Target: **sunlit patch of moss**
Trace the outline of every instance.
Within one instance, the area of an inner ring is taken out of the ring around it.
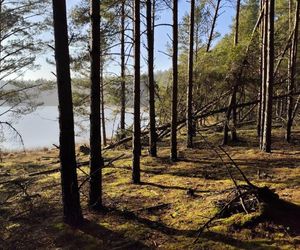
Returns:
[[[214,232],[220,232],[218,233],[222,232],[220,233],[227,232],[228,228],[226,225],[221,224],[221,225],[212,226],[211,225],[210,230]]]
[[[129,222],[122,224],[118,226],[118,231],[126,237],[129,238],[135,237],[133,238],[138,239],[145,236],[150,230],[148,229],[147,231],[147,228],[140,225],[137,225],[133,223]],[[133,236],[132,232],[136,232],[135,233]]]
[[[22,225],[18,224],[20,223],[13,223],[9,224],[7,227],[6,225],[6,229],[12,231],[10,230],[14,230]]]
[[[89,249],[97,249],[101,248],[102,245],[103,247],[103,241],[98,238],[80,231],[81,230],[76,230],[69,227],[65,225],[54,225],[53,228],[57,231],[55,240],[54,242],[56,247],[62,247],[69,249],[80,249],[84,248]]]
[[[122,154],[126,154],[125,158],[114,162],[112,166],[103,169],[103,201],[108,208],[116,208],[119,212],[110,212],[102,214],[95,214],[93,218],[88,219],[104,228],[127,238],[137,240],[151,247],[170,249],[271,249],[282,248],[291,249],[295,244],[293,235],[288,242],[285,233],[275,228],[271,238],[263,239],[267,229],[263,228],[252,230],[248,229],[245,225],[252,220],[252,215],[238,214],[227,218],[215,220],[210,226],[210,230],[205,230],[198,243],[194,246],[195,232],[220,210],[216,205],[218,201],[227,199],[233,185],[223,164],[213,151],[209,149],[201,137],[194,138],[200,148],[186,150],[184,142],[186,136],[180,135],[178,144],[180,161],[174,163],[169,160],[170,148],[167,140],[158,143],[159,147],[157,158],[149,157],[145,147],[142,153],[141,162],[141,185],[132,184],[131,169],[132,163],[131,152],[121,147],[115,150],[104,151],[104,159],[114,158]],[[300,200],[299,179],[300,172],[296,162],[300,160],[300,152],[295,145],[283,145],[289,150],[282,150],[280,141],[275,141],[275,152],[270,156],[263,153],[256,147],[257,139],[254,130],[239,130],[240,144],[224,147],[255,185],[262,186],[266,185],[275,189],[283,198],[295,203]],[[50,150],[46,152],[40,151],[33,151],[21,156],[16,154],[10,159],[6,158],[0,168],[1,173],[8,170],[14,176],[26,175],[31,172],[41,171],[58,167],[52,163],[57,160],[58,150]],[[57,248],[102,248],[106,247],[102,234],[92,236],[85,232],[72,229],[60,222],[60,217],[53,215],[56,222],[52,225],[54,242],[50,243]],[[30,188],[29,192],[36,192],[41,194],[41,201],[51,207],[61,211],[60,190],[60,175],[58,171],[54,174],[37,176],[37,181]],[[87,182],[82,188],[81,202],[85,216],[89,213],[86,208],[89,186]],[[203,135],[217,145],[221,142],[222,133],[213,133],[209,131]],[[15,207],[11,204],[7,204],[5,213],[0,212],[0,216],[7,216]],[[258,178],[257,173],[258,169],[272,176],[272,178]],[[88,177],[78,170],[79,184]],[[90,156],[78,155],[78,162],[88,161]],[[231,168],[242,185],[242,179],[235,170]],[[89,166],[80,168],[89,174]],[[43,221],[47,226],[53,219]],[[191,196],[189,192],[191,188],[195,192]]]
[[[55,228],[57,230],[63,230],[67,228],[65,223],[59,222],[57,223],[56,223],[52,225],[54,229]]]
[[[219,221],[223,222],[221,223],[227,226],[231,226],[233,225],[237,226],[241,228],[243,227],[252,220],[260,215],[258,212],[256,213],[248,213],[250,214],[241,213],[235,214],[227,218],[222,219]]]
[[[51,182],[60,180],[60,173],[59,172],[55,173],[47,175],[42,175],[44,176],[39,179],[36,181],[40,184],[51,183]]]

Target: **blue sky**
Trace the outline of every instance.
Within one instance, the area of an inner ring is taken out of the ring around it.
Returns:
[[[171,27],[165,27],[161,26],[156,29],[155,34],[155,70],[165,70],[171,67],[171,62],[170,58],[159,51],[165,51],[167,43],[170,42],[168,35],[172,35],[171,31]],[[50,52],[46,54],[38,57],[37,63],[40,64],[40,69],[33,71],[29,71],[24,75],[24,79],[36,79],[40,78],[53,79],[55,78],[51,72],[56,71],[54,67],[46,63],[46,58],[51,58],[52,56]],[[223,35],[229,32],[229,28],[234,14],[234,7],[227,2],[226,1],[222,9],[221,14],[217,22],[216,31]],[[156,23],[172,23],[172,14],[170,10],[166,10],[160,14],[160,18]],[[179,17],[181,18],[184,14],[189,12],[190,5],[188,1],[184,0],[179,0]],[[67,0],[67,5],[68,9],[72,8],[80,0]],[[119,68],[118,64],[112,63],[109,68],[109,71],[113,71],[117,73]],[[147,70],[144,63],[141,70],[143,71]]]

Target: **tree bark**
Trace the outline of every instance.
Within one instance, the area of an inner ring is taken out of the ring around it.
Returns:
[[[294,101],[293,94],[295,86],[296,67],[297,59],[297,53],[299,25],[299,0],[297,0],[296,5],[295,17],[294,24],[294,33],[292,43],[290,50],[289,61],[289,66],[288,73],[289,71],[288,87],[287,108],[287,122],[286,133],[285,137],[287,141],[287,142],[291,142],[291,133],[293,122],[293,117]],[[290,6],[290,11],[292,8],[292,6]],[[290,0],[290,5],[292,5],[291,1]]]
[[[125,71],[125,23],[125,14],[126,16],[125,9],[125,0],[122,1],[121,18],[121,104],[120,123],[121,135],[121,139],[125,138],[125,122],[126,102],[126,93],[125,95],[126,90]]]
[[[59,0],[53,0],[53,10],[55,49],[56,70],[58,93],[59,106],[60,144],[61,179],[62,189],[63,217],[65,222],[72,225],[77,225],[81,223],[83,219],[80,204],[80,198],[78,189],[78,185],[76,167],[75,145],[74,134],[74,122],[73,111],[72,94],[70,72],[70,63],[68,43],[67,18],[66,15],[66,5],[65,1]]]
[[[156,142],[157,138],[156,131],[155,108],[155,92],[154,69],[154,28],[152,20],[155,17],[151,15],[153,10],[152,5],[153,4],[151,0],[147,0],[146,2],[147,22],[147,32],[148,54],[148,74],[149,96],[149,118],[150,122],[149,145],[149,153],[152,157],[156,157],[157,155],[157,144]]]
[[[238,90],[233,93],[233,103],[232,116],[233,128],[231,131],[231,138],[233,142],[236,142],[237,140],[236,123],[237,125],[237,111],[236,109],[237,95]],[[240,1],[242,0],[237,0],[236,13],[235,33],[234,41],[234,45],[236,48],[239,42],[239,28],[240,10]]]
[[[100,70],[101,74],[100,78],[101,86],[101,113],[102,131],[102,138],[103,146],[107,146],[106,128],[105,108],[104,91],[104,79],[103,74],[104,72],[103,65],[101,65],[101,69]]]
[[[236,94],[238,87],[238,82],[240,78],[241,80],[242,71],[241,69],[235,81],[234,85],[232,89],[232,94],[229,100],[228,108],[225,115],[225,122],[223,130],[223,145],[228,145],[228,141],[229,123],[231,114],[233,110],[233,106],[235,105],[235,110],[236,108]]]
[[[236,20],[235,27],[235,32],[234,41],[234,45],[237,46],[239,42],[239,27],[240,11],[240,4],[241,0],[237,0],[236,11],[236,15],[235,22]]]
[[[213,38],[215,28],[217,19],[218,18],[220,6],[221,0],[217,0],[217,3],[214,15],[211,29],[209,37],[207,46],[206,51],[207,52],[211,51],[210,50],[211,45]]]
[[[172,44],[173,49],[173,53],[172,60],[173,70],[172,74],[173,74],[172,96],[172,105],[171,110],[172,114],[171,121],[171,153],[170,157],[172,161],[177,161],[178,156],[177,155],[177,116],[178,83],[178,0],[173,0],[173,46]]]
[[[133,139],[133,154],[132,177],[133,183],[138,184],[140,183],[140,165],[141,143],[141,139],[140,116],[140,0],[134,0],[134,116]]]
[[[194,48],[194,33],[195,19],[194,15],[195,9],[195,0],[191,0],[190,20],[189,45],[189,51],[188,72],[188,76],[187,97],[187,147],[192,149],[193,145],[193,116],[192,112],[193,106],[193,76]]]
[[[93,209],[102,209],[102,173],[101,169],[103,165],[103,161],[101,151],[101,122],[100,111],[101,100],[100,73],[100,31],[100,5],[99,1],[95,0],[90,0],[90,7],[91,29],[90,47],[91,73],[90,77],[91,85],[91,91],[90,96],[91,100],[90,113],[91,111],[90,118],[90,183],[89,202],[89,206]]]
[[[263,140],[265,125],[265,119],[266,99],[266,89],[267,69],[267,45],[268,31],[267,33],[268,27],[268,12],[269,6],[267,0],[263,0],[263,6],[264,10],[263,19],[262,42],[262,46],[261,65],[262,74],[261,77],[262,81],[261,86],[261,105],[260,132],[260,149],[264,148],[263,147]]]
[[[272,121],[272,99],[273,95],[274,73],[274,10],[275,0],[268,0],[268,10],[267,15],[268,19],[267,46],[267,73],[265,95],[265,101],[264,124],[264,130],[263,137],[262,150],[269,153],[271,152],[271,143]]]

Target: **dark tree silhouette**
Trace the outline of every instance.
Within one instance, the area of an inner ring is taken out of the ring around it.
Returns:
[[[125,138],[125,120],[126,102],[126,93],[125,95],[126,90],[125,71],[125,23],[125,14],[126,16],[125,9],[125,0],[122,0],[121,5],[121,53],[121,104],[120,123],[121,135],[121,139]]]
[[[70,74],[70,63],[68,43],[67,18],[66,17],[66,4],[64,0],[53,0],[53,15],[54,27],[55,49],[56,70],[58,93],[59,106],[60,144],[61,181],[62,185],[62,196],[64,221],[69,224],[73,225],[77,225],[81,223],[83,219],[80,204],[80,198],[79,194],[76,167],[77,167],[75,153],[74,128],[73,106],[72,99],[71,81]]]
[[[91,82],[91,90],[90,94],[91,102],[90,110],[91,114],[90,115],[90,183],[89,202],[89,206],[94,209],[102,209],[102,174],[101,169],[103,165],[103,161],[101,153],[101,125],[100,114],[101,110],[100,108],[101,103],[100,70],[100,2],[96,0],[90,0],[91,33],[90,48],[91,72],[90,78]]]
[[[153,4],[151,0],[147,0],[146,2],[147,22],[147,27],[148,59],[148,74],[149,96],[149,116],[150,124],[149,147],[149,152],[151,156],[156,157],[157,155],[156,131],[155,108],[155,92],[154,69],[154,29],[152,19],[153,19],[152,14],[152,6]]]
[[[195,0],[191,0],[190,18],[190,22],[189,43],[189,50],[188,71],[188,77],[187,98],[187,147],[192,149],[193,145],[193,135],[194,131],[193,126],[193,114],[192,110],[193,106],[193,72],[194,52],[194,34],[195,18],[194,14],[195,10]]]
[[[173,0],[173,46],[172,44],[173,50],[173,58],[172,56],[173,72],[172,99],[172,108],[171,114],[172,112],[171,123],[171,160],[176,161],[177,159],[177,110],[178,88],[178,0]]]
[[[140,183],[140,165],[141,143],[141,138],[140,115],[140,0],[134,0],[134,115],[133,148],[132,177],[133,183],[138,184]]]
[[[294,27],[293,26],[294,32],[292,42],[289,53],[289,65],[288,72],[289,73],[288,80],[288,95],[289,95],[287,99],[287,122],[286,133],[285,137],[287,141],[287,142],[291,142],[291,133],[293,122],[294,116],[293,118],[294,100],[293,94],[295,90],[295,83],[296,69],[298,44],[299,22],[299,0],[297,0],[296,3],[295,12]],[[290,0],[290,11],[293,9],[291,5],[293,4]],[[290,28],[292,25],[290,22]],[[291,28],[290,29],[291,32]]]
[[[236,130],[237,122],[237,111],[236,107],[237,97],[237,91],[234,91],[233,96],[233,101],[232,99],[233,104],[232,115],[233,128],[231,131],[231,138],[233,142],[236,142],[237,140],[237,134]],[[240,10],[240,6],[241,0],[237,0],[236,9],[235,28],[234,45],[237,46],[239,42],[239,32]]]

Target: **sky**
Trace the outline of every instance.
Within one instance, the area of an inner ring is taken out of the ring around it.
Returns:
[[[169,38],[172,34],[171,27],[163,26],[158,26],[155,31],[155,70],[168,70],[171,66],[171,58],[164,54],[159,51],[166,51],[167,44],[171,42]],[[48,52],[42,55],[38,55],[37,62],[40,66],[38,70],[32,71],[27,71],[23,78],[27,80],[28,78],[33,80],[42,78],[46,79],[50,79],[54,80],[54,76],[51,72],[56,72],[54,66],[50,65],[46,62],[46,58],[53,58],[52,52]],[[216,31],[220,33],[222,36],[229,32],[233,17],[234,13],[234,7],[227,0],[224,4],[217,22]],[[189,12],[190,5],[187,0],[179,0],[179,21],[182,16]],[[172,14],[170,10],[166,10],[160,13],[160,17],[157,23],[172,23]],[[80,0],[67,0],[67,5],[68,11],[77,4]],[[111,63],[108,70],[113,72],[118,73],[119,69],[119,65],[115,63]],[[142,63],[141,71],[144,72],[146,71],[146,64]],[[49,31],[45,36],[49,36],[51,31]]]

